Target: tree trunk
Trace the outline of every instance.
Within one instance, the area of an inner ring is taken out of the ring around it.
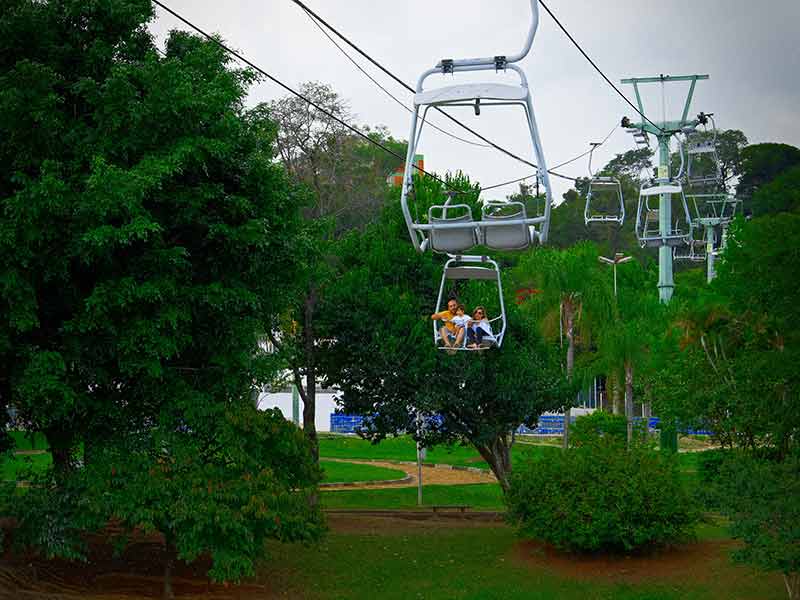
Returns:
[[[73,454],[74,440],[70,434],[66,434],[60,429],[48,429],[44,431],[46,437],[50,448],[54,470],[54,474],[57,481],[64,479],[74,468]]]
[[[163,596],[164,600],[173,600],[175,596],[172,585],[172,574],[174,562],[171,552],[171,544],[165,541],[165,554],[164,573],[163,577],[164,581],[163,590]]]
[[[565,322],[566,337],[568,342],[566,360],[567,379],[571,380],[572,374],[574,367],[575,348],[574,333],[574,307],[571,301],[563,302],[563,314]],[[571,423],[571,406],[567,406],[564,411],[563,438],[563,449],[567,449],[569,445],[569,430]]]
[[[629,447],[633,439],[633,367],[630,359],[625,361],[624,365],[625,371],[625,414],[627,422],[627,443]]]
[[[506,435],[495,438],[491,443],[484,445],[475,445],[482,458],[487,462],[498,481],[504,494],[508,493],[509,487],[509,480],[512,470],[510,445]]]
[[[620,396],[621,387],[619,384],[619,377],[617,373],[613,373],[608,379],[611,388],[612,408],[612,414],[620,414],[621,394]]]
[[[305,303],[305,318],[304,337],[306,361],[306,385],[303,410],[303,429],[311,447],[312,456],[315,463],[319,463],[319,445],[315,422],[317,381],[316,377],[314,316],[317,299],[317,292],[315,284],[311,284]]]
[[[789,600],[800,600],[800,573],[784,573],[783,576],[788,594]]]

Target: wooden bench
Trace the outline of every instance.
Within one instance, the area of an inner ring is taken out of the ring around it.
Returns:
[[[431,508],[435,514],[436,513],[444,511],[457,511],[461,513],[465,513],[465,511],[471,507],[468,505],[431,505]]]

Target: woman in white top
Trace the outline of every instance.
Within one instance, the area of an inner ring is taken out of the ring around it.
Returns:
[[[480,346],[487,347],[494,343],[494,338],[490,323],[487,317],[484,306],[478,306],[474,311],[467,332],[467,348],[477,349]]]

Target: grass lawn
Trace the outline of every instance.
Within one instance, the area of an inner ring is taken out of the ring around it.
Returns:
[[[320,457],[327,458],[416,461],[416,450],[415,443],[411,437],[407,436],[390,437],[374,445],[368,441],[355,436],[333,435],[321,435],[320,440]],[[435,464],[448,464],[460,466],[470,466],[488,469],[488,465],[473,447],[455,445],[450,447],[442,446],[427,449],[426,463]],[[558,450],[555,446],[518,443],[512,449],[512,459],[516,461],[528,456],[540,457]]]
[[[321,500],[324,508],[335,509],[417,509],[417,486],[407,487],[376,489],[342,490],[326,490],[321,493]],[[450,485],[435,485],[423,486],[423,501],[425,505],[468,505],[474,509],[495,510],[506,510],[499,485],[494,483],[486,484]]]
[[[404,478],[406,473],[401,470],[369,465],[331,461],[327,461],[323,459],[320,464],[324,471],[324,483],[335,482],[341,483],[344,482],[354,482],[384,480],[395,480]]]
[[[40,472],[45,470],[51,465],[52,459],[49,453],[44,454],[28,455],[19,455],[12,457],[9,455],[0,455],[0,480],[5,481],[14,481],[20,479],[28,479],[31,472]]]
[[[285,598],[387,600],[408,598],[474,600],[507,599],[612,600],[780,600],[786,595],[780,576],[756,573],[746,568],[732,565],[728,558],[730,542],[708,540],[672,552],[645,558],[553,556],[540,547],[520,542],[512,528],[500,525],[444,526],[435,522],[414,523],[389,527],[377,522],[352,522],[350,531],[336,527],[318,547],[286,546],[275,543],[268,544],[268,558],[258,569],[257,581]]]
[[[11,438],[15,441],[15,450],[44,450],[48,449],[47,441],[43,433],[37,432],[28,432],[16,430],[9,431]]]

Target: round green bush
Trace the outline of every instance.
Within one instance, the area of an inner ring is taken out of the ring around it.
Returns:
[[[610,436],[624,443],[627,437],[627,418],[623,415],[614,414],[599,410],[591,414],[578,417],[575,422],[571,424],[569,439],[571,445],[578,446],[588,443],[594,443],[598,437]]]
[[[617,436],[596,436],[594,440],[552,455],[545,460],[529,461],[515,469],[507,498],[510,520],[517,525],[522,536],[547,542],[562,550],[591,552],[602,551],[628,551],[648,546],[675,543],[691,537],[699,517],[693,498],[680,479],[676,457],[659,453],[640,445],[627,449]]]

